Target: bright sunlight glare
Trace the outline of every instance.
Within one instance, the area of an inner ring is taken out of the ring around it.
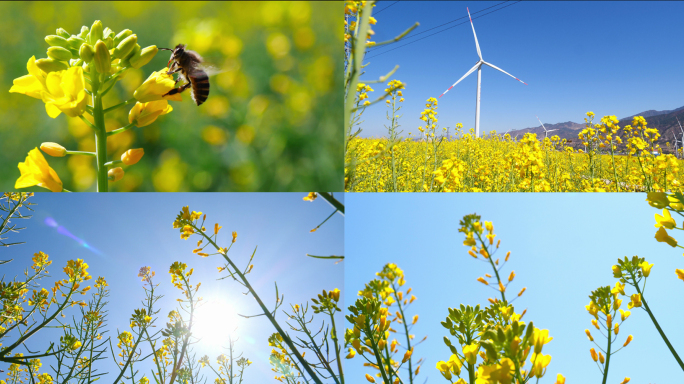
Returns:
[[[200,339],[200,343],[209,346],[229,346],[229,336],[234,334],[239,322],[239,318],[235,310],[230,303],[221,299],[208,299],[197,309],[196,316],[196,323],[193,327],[193,335]]]

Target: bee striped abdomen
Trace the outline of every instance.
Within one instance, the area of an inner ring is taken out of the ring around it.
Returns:
[[[198,106],[205,102],[209,96],[209,92],[210,88],[208,75],[202,70],[197,70],[189,76],[192,87],[192,97],[195,102]]]

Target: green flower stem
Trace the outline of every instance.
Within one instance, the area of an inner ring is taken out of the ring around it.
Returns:
[[[238,277],[240,282],[246,287],[258,303],[264,314],[276,329],[290,349],[297,358],[311,378],[315,382],[318,384],[322,384],[322,383],[307,361],[302,356],[288,335],[277,322],[272,314],[265,305],[249,282],[240,270],[226,254],[220,254],[230,265]],[[186,223],[194,228],[196,233],[201,234],[215,249],[219,250],[220,248],[212,238],[205,233],[192,222],[186,221]]]
[[[104,113],[102,102],[102,96],[99,91],[100,85],[98,77],[93,80],[93,112],[94,124],[96,139],[97,167],[98,173],[97,183],[98,187],[98,192],[108,192],[108,185],[107,168],[105,164],[107,157],[107,133],[105,128]]]
[[[118,164],[123,163],[122,160],[115,160],[105,163],[106,168],[107,167],[111,167]]]
[[[343,369],[341,361],[341,349],[339,345],[338,340],[337,331],[334,318],[334,313],[331,313],[330,316],[332,324],[332,338],[334,342],[335,349],[337,360],[339,378],[340,378],[342,384],[344,384],[344,378]]]
[[[608,375],[610,359],[611,355],[612,337],[612,329],[609,328],[611,327],[607,327],[608,347],[607,346],[606,357],[606,362],[604,370],[604,375],[603,379],[602,384],[606,384]]]
[[[133,123],[131,123],[128,125],[109,132],[107,132],[107,136],[111,136],[117,134],[122,133],[134,127],[135,126],[135,122]]]
[[[134,98],[129,99],[124,102],[118,104],[108,108],[104,109],[103,113],[107,113],[120,107],[122,107],[128,105],[137,101],[136,98],[132,97]]]
[[[71,151],[67,150],[66,153],[68,155],[83,155],[92,156],[96,156],[96,153],[83,151]]]
[[[668,348],[678,363],[681,369],[684,371],[684,363],[678,355],[666,336],[663,331],[650,309],[640,289],[639,288],[638,284],[635,284],[635,288],[640,295],[644,308],[648,314],[655,326],[657,330],[666,344]]]
[[[79,117],[84,123],[90,127],[95,130],[97,130],[97,127],[94,125],[84,117],[82,116],[84,115],[80,115]],[[91,106],[90,112],[89,110],[88,112],[92,114],[91,115],[93,114],[93,110]]]
[[[370,339],[371,346],[374,354],[378,359],[379,364],[378,365],[381,375],[383,379],[383,383],[391,383],[391,381],[389,380],[385,371],[383,362],[381,357],[382,355],[378,348],[377,342],[374,340],[372,327],[371,329],[370,324],[370,319],[368,318],[366,319],[365,330],[366,334],[371,336]]]
[[[498,270],[492,259],[492,255],[489,251],[489,249],[486,244],[484,240],[482,239],[481,234],[476,231],[475,232],[477,235],[478,239],[483,247],[487,253],[489,257],[487,257],[488,260],[495,273],[496,279],[497,279],[497,283],[503,284],[499,275]],[[505,295],[505,290],[501,291],[502,299],[504,303],[508,304],[508,302]]]
[[[405,317],[404,310],[401,300],[397,293],[397,288],[393,281],[392,286],[393,291],[394,289],[394,296],[403,320],[402,322],[404,327],[406,337],[407,345],[407,350],[412,350],[410,334],[408,328],[407,321],[409,320]],[[412,356],[408,359],[409,383],[413,384],[413,375],[412,360]]]

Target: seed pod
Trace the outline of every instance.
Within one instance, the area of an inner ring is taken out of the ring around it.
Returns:
[[[67,39],[71,36],[70,35],[66,30],[62,28],[58,28],[56,31],[56,34]]]
[[[86,43],[82,45],[79,54],[80,57],[84,62],[89,63],[93,59],[95,52],[93,47]]]
[[[99,40],[103,40],[103,28],[102,23],[100,20],[96,20],[90,29],[88,41],[91,45],[95,43]]]
[[[61,61],[67,61],[73,58],[71,52],[67,49],[62,47],[54,46],[48,48],[47,53],[48,57]]]
[[[67,63],[51,58],[42,59],[36,60],[35,64],[39,67],[38,68],[47,73],[52,72],[60,71],[68,69]]]
[[[114,58],[120,58],[122,59],[127,57],[133,50],[137,43],[137,35],[134,34],[129,36],[120,42],[114,50],[113,55]]]
[[[66,48],[70,47],[68,41],[64,37],[56,35],[49,35],[45,37],[45,41],[51,46],[57,46],[65,48]]]
[[[150,62],[158,52],[158,48],[154,45],[142,49],[134,54],[134,55],[130,57],[130,63],[132,67],[138,69]]]
[[[94,59],[95,67],[97,72],[103,74],[108,74],[111,68],[111,58],[108,50],[104,42],[100,40],[95,44],[94,51],[95,49]]]
[[[67,40],[71,48],[78,50],[80,49],[81,45],[85,43],[85,40],[78,36],[72,36],[67,39]]]
[[[118,45],[119,43],[129,36],[132,35],[132,31],[128,29],[125,29],[117,34],[114,38],[114,44]]]

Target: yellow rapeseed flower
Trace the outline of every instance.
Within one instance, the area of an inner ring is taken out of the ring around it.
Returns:
[[[38,186],[49,189],[53,192],[61,192],[63,189],[61,180],[56,173],[48,164],[46,160],[38,148],[35,148],[28,153],[25,162],[17,164],[22,176],[15,182],[15,188],[24,188],[34,186]]]
[[[40,98],[45,104],[47,114],[54,119],[62,113],[62,112],[71,117],[77,117],[81,115],[85,112],[87,104],[83,68],[79,67],[72,67],[64,71],[51,72],[46,74],[35,66],[35,59],[33,56],[29,61],[28,67],[30,75],[15,79],[15,83],[9,92],[22,93],[32,97]]]
[[[669,236],[667,232],[664,228],[665,227],[660,227],[656,233],[655,238],[658,242],[664,242],[671,246],[672,247],[676,247],[677,245],[677,240]]]
[[[153,123],[159,116],[170,113],[174,109],[169,105],[167,100],[156,100],[158,101],[142,102],[137,102],[129,113],[129,122],[134,123],[138,127],[143,127]]]
[[[167,74],[168,68],[163,69],[152,73],[134,92],[134,97],[140,102],[145,103],[153,101],[166,100],[182,101],[182,97],[180,93],[169,96],[163,96],[174,88],[175,88],[175,81],[172,75]]]
[[[663,227],[667,229],[672,229],[676,227],[676,223],[675,221],[670,214],[669,210],[665,209],[663,209],[663,216],[656,214],[655,215],[656,224],[654,226],[657,228]]]

